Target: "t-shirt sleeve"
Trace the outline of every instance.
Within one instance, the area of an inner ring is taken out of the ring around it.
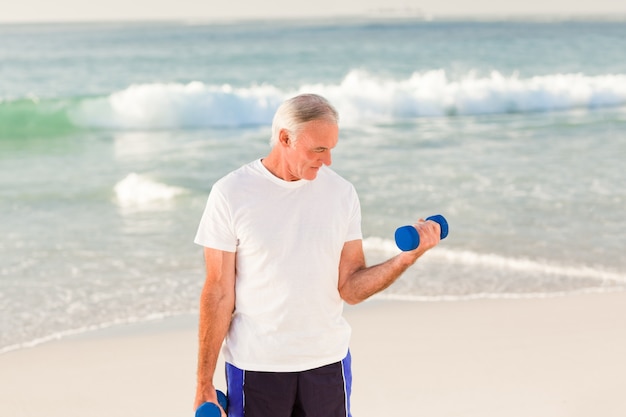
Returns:
[[[205,209],[200,222],[194,242],[199,245],[224,251],[232,252],[236,252],[237,244],[237,239],[233,225],[230,207],[225,197],[218,187],[214,186],[209,195]]]
[[[351,200],[352,198],[352,207],[349,220],[348,228],[345,241],[360,240],[362,239],[361,220],[361,211],[360,202],[356,190],[352,186]]]

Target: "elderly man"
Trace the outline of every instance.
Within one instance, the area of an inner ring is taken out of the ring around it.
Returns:
[[[354,186],[330,169],[332,152],[338,141],[338,113],[327,100],[317,95],[305,94],[287,100],[278,109],[273,120],[271,150],[265,158],[256,160],[230,173],[215,183],[210,193],[195,241],[204,248],[206,279],[200,302],[198,374],[195,407],[207,401],[217,403],[213,378],[220,349],[223,344],[229,400],[228,415],[232,417],[350,417],[351,378],[349,344],[351,329],[342,316],[344,303],[357,304],[389,286],[426,251],[439,243],[439,225],[431,221],[418,221],[415,225],[420,237],[420,246],[374,266],[366,267],[362,245],[360,205]]]

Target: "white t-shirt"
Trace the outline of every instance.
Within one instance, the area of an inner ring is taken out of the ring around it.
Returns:
[[[223,350],[226,361],[242,369],[253,371],[291,372],[308,370],[342,360],[347,354],[351,330],[343,315],[343,303],[338,291],[338,270],[341,252],[345,242],[362,239],[360,204],[353,185],[325,166],[321,169],[315,180],[283,181],[269,172],[260,161],[256,160],[223,177],[212,188],[195,240],[198,245],[236,253],[236,296],[235,309]]]

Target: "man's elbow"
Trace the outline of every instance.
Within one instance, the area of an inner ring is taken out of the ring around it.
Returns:
[[[343,287],[339,289],[339,294],[342,300],[348,304],[351,305],[355,305],[365,300],[364,299],[364,298],[359,297],[356,293],[349,288],[344,288],[347,286],[343,286]]]
[[[234,288],[230,288],[230,286],[219,285],[216,283],[205,283],[205,284],[201,293],[201,302],[204,304],[210,304],[224,306],[234,305],[235,299]]]

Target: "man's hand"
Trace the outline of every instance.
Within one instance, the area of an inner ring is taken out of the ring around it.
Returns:
[[[441,239],[441,226],[436,221],[420,219],[413,225],[416,229],[420,238],[418,247],[408,253],[412,253],[416,259],[428,250],[436,246]]]
[[[221,412],[221,417],[227,417],[227,415],[222,407],[220,406],[218,401],[216,389],[212,385],[203,390],[198,387],[194,404],[194,410],[197,410],[200,406],[206,402],[210,402],[218,406]]]

